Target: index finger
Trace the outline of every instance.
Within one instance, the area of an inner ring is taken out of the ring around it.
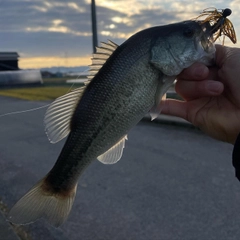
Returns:
[[[201,63],[198,62],[191,65],[191,66],[185,69],[179,74],[177,79],[180,80],[180,79],[187,80],[202,80],[206,79],[209,73],[209,71],[208,67]]]

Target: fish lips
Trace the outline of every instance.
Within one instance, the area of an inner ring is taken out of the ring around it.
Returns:
[[[198,21],[198,22],[202,29],[202,34],[200,35],[200,39],[199,39],[202,46],[205,52],[210,53],[214,50],[215,51],[213,35],[215,33],[212,31],[212,27],[209,22],[205,21]]]

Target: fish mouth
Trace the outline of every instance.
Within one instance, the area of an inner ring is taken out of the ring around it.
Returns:
[[[212,52],[213,49],[215,49],[214,44],[214,37],[213,39],[214,32],[212,27],[209,22],[198,21],[202,29],[202,33],[200,35],[200,43],[205,52],[209,53]]]

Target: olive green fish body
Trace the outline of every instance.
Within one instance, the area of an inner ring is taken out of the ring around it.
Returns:
[[[86,86],[75,90],[55,100],[48,109],[45,117],[46,131],[51,142],[55,143],[69,135],[57,161],[49,173],[24,196],[19,200],[9,213],[9,220],[15,223],[23,224],[33,222],[42,217],[48,220],[53,225],[58,226],[64,222],[70,212],[74,199],[79,177],[85,168],[96,159],[106,164],[114,164],[121,158],[129,130],[138,123],[145,114],[150,112],[153,120],[161,112],[160,103],[167,90],[172,84],[178,74],[185,68],[198,61],[209,65],[214,57],[215,49],[211,41],[211,35],[208,30],[212,28],[207,24],[195,21],[187,21],[174,24],[149,28],[135,34],[119,46],[110,41],[102,44],[93,57],[90,78]]]
[[[130,129],[137,124],[146,113],[150,110],[154,103],[157,87],[162,74],[158,70],[153,68],[148,62],[149,56],[141,56],[141,62],[145,64],[134,63],[131,67],[134,70],[128,69],[129,65],[122,61],[122,69],[115,73],[106,76],[99,74],[95,78],[87,87],[75,112],[71,124],[71,132],[56,164],[50,174],[66,176],[68,172],[71,172],[70,176],[76,176],[92,161],[105,152],[114,145],[127,134]],[[108,64],[102,69],[107,71]],[[67,164],[70,168],[61,168]],[[119,66],[119,61],[116,61],[116,67]],[[112,63],[110,67],[115,67]],[[126,70],[127,74],[123,74]],[[141,69],[137,71],[134,69]],[[74,180],[77,181],[78,177]]]

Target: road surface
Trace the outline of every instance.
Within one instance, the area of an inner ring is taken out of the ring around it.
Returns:
[[[76,199],[68,220],[58,229],[53,228],[43,221],[28,225],[24,228],[31,234],[33,240],[67,240],[171,240],[240,240],[240,183],[234,176],[234,170],[231,164],[232,146],[212,139],[195,129],[142,121],[129,133],[123,157],[117,164],[109,166],[104,165],[97,161],[93,162],[82,176],[79,182]],[[0,196],[2,200],[9,208],[34,184],[50,170],[57,158],[64,141],[54,145],[49,143],[44,132],[43,120],[45,108],[37,111],[0,118]],[[8,112],[43,106],[45,102],[31,102],[1,97],[0,114]]]

